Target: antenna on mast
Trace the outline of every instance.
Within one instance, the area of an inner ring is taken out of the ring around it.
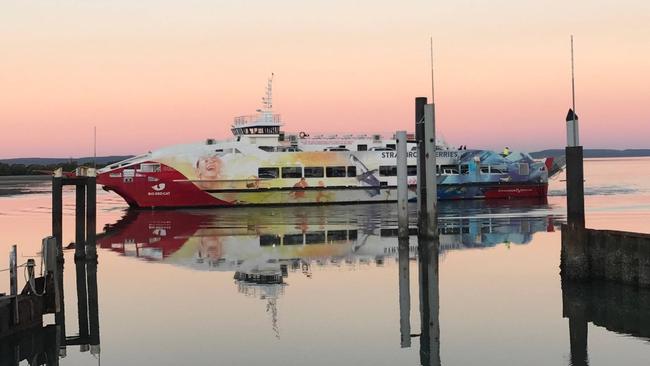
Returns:
[[[574,67],[574,50],[573,39],[573,35],[570,36],[571,50],[571,77],[572,97],[572,108],[575,116],[576,109],[575,108],[575,88]]]
[[[435,98],[434,79],[434,74],[433,45],[433,40],[431,36],[430,39],[430,53],[431,73],[431,83],[432,99],[432,103],[435,103]]]
[[[270,111],[272,108],[272,86],[274,73],[272,73],[267,82],[266,93],[265,97],[262,98],[265,110]]]
[[[96,163],[97,152],[96,145],[96,125],[94,126],[93,137],[93,168],[97,169],[96,168],[97,164]]]

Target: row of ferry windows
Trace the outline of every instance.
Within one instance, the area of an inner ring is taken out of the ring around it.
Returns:
[[[327,231],[318,231],[296,234],[274,235],[270,234],[264,235],[260,235],[260,246],[285,245],[321,244],[344,241],[353,241],[357,240],[357,230],[331,230]]]
[[[232,132],[238,135],[242,135],[265,134],[279,134],[279,127],[275,126],[268,126],[264,127],[247,127],[233,128]]]
[[[332,167],[284,167],[280,168],[276,167],[262,167],[258,168],[258,177],[261,178],[271,179],[280,177],[285,178],[304,178],[343,177],[356,177],[357,174],[355,166],[336,166]]]
[[[437,165],[437,175],[465,175],[469,174],[469,165]],[[479,169],[482,174],[507,174],[507,167],[500,166],[480,165]],[[379,166],[379,172],[380,176],[388,177],[391,176],[397,176],[397,166]],[[414,164],[407,166],[407,176],[417,176],[417,168]]]

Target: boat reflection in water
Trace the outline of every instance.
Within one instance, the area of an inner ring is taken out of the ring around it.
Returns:
[[[102,248],[150,261],[159,261],[201,270],[234,271],[236,278],[252,282],[280,282],[291,271],[300,271],[311,277],[310,267],[314,265],[348,265],[376,263],[380,265],[389,258],[397,259],[397,218],[394,204],[371,204],[369,205],[237,208],[200,210],[130,211],[116,224],[108,226],[98,241]],[[491,206],[480,201],[441,205],[439,222],[440,234],[440,252],[462,249],[491,247],[500,244],[527,244],[536,232],[555,230],[555,220],[546,205]],[[412,258],[417,258],[417,244],[412,244],[409,253]],[[411,228],[411,235],[416,236],[416,228]]]

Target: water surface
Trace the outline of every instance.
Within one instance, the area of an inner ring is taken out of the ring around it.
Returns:
[[[596,365],[647,365],[650,358],[648,311],[650,304],[649,292],[609,285],[575,286],[561,283],[559,275],[560,228],[565,212],[563,177],[551,182],[549,201],[440,202],[440,249],[438,255],[420,251],[413,235],[406,250],[399,252],[394,204],[338,206],[246,208],[197,210],[129,211],[116,195],[98,190],[98,290],[101,347],[98,352],[81,352],[79,346],[68,346],[61,365],[107,364],[113,365],[176,364],[359,365],[501,365],[506,364],[551,365],[585,364]],[[587,223],[590,227],[650,232],[650,159],[589,159],[585,162]],[[50,197],[44,182],[37,182],[31,190],[26,182],[0,178],[0,187],[12,187],[12,194],[0,197],[0,253],[8,253],[10,244],[18,244],[21,259],[38,254],[41,238],[50,233]],[[73,250],[66,251],[66,333],[70,336],[78,333]],[[74,192],[68,188],[64,194],[64,243],[74,239]],[[8,284],[6,272],[0,272],[0,284]],[[0,285],[0,293],[9,287]]]

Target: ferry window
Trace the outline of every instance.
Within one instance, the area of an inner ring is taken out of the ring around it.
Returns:
[[[271,146],[258,146],[259,149],[267,152],[271,152],[275,151],[275,147]]]
[[[480,168],[480,172],[483,174],[488,174],[490,173],[490,169],[489,165],[481,165]]]
[[[357,240],[357,230],[350,230],[348,233],[348,239],[351,240]]]
[[[308,244],[321,244],[325,243],[325,233],[324,231],[320,231],[318,232],[309,232],[305,234],[305,243]]]
[[[290,235],[285,235],[284,238],[283,244],[286,245],[302,245],[303,243],[303,235],[301,234],[288,234]]]
[[[507,172],[507,168],[504,166],[491,166],[490,169],[490,173],[493,174],[506,174]]]
[[[386,147],[387,149],[392,150],[396,150],[396,144],[387,144]]]
[[[361,144],[357,145],[357,151],[367,151],[368,148],[366,144]]]
[[[380,229],[380,237],[397,237],[398,235],[398,229],[396,228],[387,228],[385,229]]]
[[[459,173],[458,166],[454,165],[443,165],[441,166],[442,172],[442,174],[447,175],[458,175]]]
[[[346,167],[342,166],[338,167],[326,167],[326,173],[327,177],[346,177]]]
[[[529,175],[529,164],[527,163],[520,163],[519,166],[519,174],[522,175]]]
[[[396,176],[397,174],[397,167],[395,166],[380,166],[379,169],[380,176]]]
[[[410,176],[417,176],[417,166],[415,165],[410,165],[408,166],[407,167],[407,175]]]
[[[469,165],[460,165],[460,174],[465,175],[469,174]]]
[[[275,167],[276,168],[268,167],[262,167],[258,168],[258,177],[261,178],[271,179],[280,177],[279,176],[279,168]]]
[[[309,178],[320,178],[324,177],[324,168],[322,167],[305,167],[304,170],[304,177]]]
[[[332,230],[327,232],[327,238],[328,242],[337,241],[343,241],[347,240],[347,232],[344,230]]]
[[[347,169],[347,177],[356,177],[356,166],[348,166]]]
[[[280,236],[278,235],[260,235],[260,246],[266,246],[279,245],[280,243]]]
[[[302,176],[302,168],[300,167],[283,167],[282,170],[282,178],[301,178]]]
[[[161,165],[157,163],[143,163],[138,170],[139,172],[150,173],[156,173],[161,171]]]

